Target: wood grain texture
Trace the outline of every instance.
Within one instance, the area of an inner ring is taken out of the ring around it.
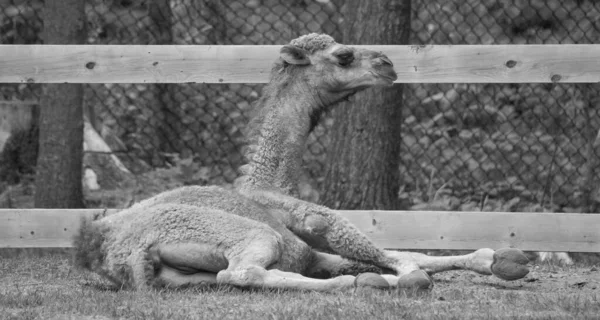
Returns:
[[[38,248],[51,247],[71,247],[72,238],[76,231],[80,223],[82,217],[91,217],[96,213],[103,213],[104,209],[0,209],[0,247],[25,248],[40,247]]]
[[[525,250],[544,251],[600,252],[600,214],[536,213],[470,212],[416,211],[339,211],[347,218],[370,237],[377,245],[387,248],[422,249],[465,249],[515,247]]]
[[[402,211],[355,211],[338,211],[364,232],[380,247],[395,249],[462,249],[466,250],[487,247],[496,249],[504,247],[517,247],[524,250],[547,251],[600,252],[600,214],[532,213],[466,212]],[[78,226],[82,216],[91,216],[95,213],[104,212],[100,209],[0,209],[0,247],[70,247],[72,237]]]
[[[332,117],[335,121],[335,125],[328,129],[329,140],[336,142],[329,145],[324,164],[325,178],[321,187],[320,203],[333,209],[356,210],[364,209],[383,210],[403,209],[398,194],[401,182],[400,169],[401,159],[400,154],[401,142],[404,105],[402,84],[396,84],[390,87],[375,88],[358,92],[346,101],[341,102],[332,110]],[[366,1],[357,0],[345,0],[341,14],[348,21],[354,21],[343,28],[343,43],[403,45],[409,43],[411,7],[411,0]]]
[[[208,46],[174,45],[165,46],[153,45],[0,45],[0,83],[36,82],[41,83],[266,83],[272,63],[278,56],[279,46]],[[401,83],[547,83],[551,82],[572,83],[600,82],[600,45],[430,45],[426,46],[410,45],[396,45],[392,46],[370,45],[364,47],[385,52],[393,62]]]

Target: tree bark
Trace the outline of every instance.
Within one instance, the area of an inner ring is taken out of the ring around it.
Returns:
[[[389,88],[375,88],[360,92],[334,109],[333,116],[335,123],[331,133],[331,142],[326,165],[326,177],[324,185],[323,203],[331,208],[340,209],[397,209],[400,204],[398,199],[400,148],[400,132],[403,85],[397,84]],[[410,0],[365,1],[358,0],[349,0],[344,3],[341,14],[344,18],[343,44],[404,44],[408,42],[410,26]]]
[[[40,146],[36,174],[36,191],[34,199],[35,206],[41,208],[83,208],[82,183],[83,125],[83,88],[81,84],[48,84],[43,87],[40,115]],[[46,0],[43,15],[44,26],[43,39],[45,44],[84,44],[86,33],[85,1],[77,0]]]
[[[161,153],[174,153],[179,152],[183,149],[179,142],[181,133],[177,126],[180,121],[175,110],[177,104],[174,89],[178,87],[171,84],[156,84],[155,86],[157,99],[152,103],[153,110],[158,110],[158,132],[159,148],[156,149]],[[156,44],[163,45],[173,44],[172,26],[173,16],[170,5],[170,0],[156,0],[149,3],[149,15],[153,22],[156,32],[154,36]]]
[[[582,205],[584,213],[597,213],[600,205],[600,194],[598,186],[598,167],[600,160],[596,152],[600,143],[600,131],[596,131],[593,124],[593,120],[596,109],[592,102],[593,100],[592,96],[593,84],[586,83],[578,85],[583,95],[586,105],[582,113],[586,120],[585,127],[583,131],[584,138],[587,143],[583,151],[583,155],[586,160],[582,167],[584,173],[581,186],[583,192],[582,199]],[[552,192],[551,188],[547,188],[549,193]]]

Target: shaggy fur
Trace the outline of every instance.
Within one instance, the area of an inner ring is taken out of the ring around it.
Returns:
[[[304,49],[310,53],[314,53],[314,52],[319,50],[323,50],[329,47],[334,44],[335,44],[335,40],[331,36],[323,34],[317,34],[313,33],[311,34],[305,35],[291,41],[290,44],[297,47]]]
[[[92,270],[96,269],[104,263],[105,253],[102,247],[105,239],[103,233],[100,229],[100,226],[93,224],[93,220],[89,220],[86,218],[82,218],[79,231],[74,237],[73,241],[78,244],[74,253],[74,259],[76,267]]]

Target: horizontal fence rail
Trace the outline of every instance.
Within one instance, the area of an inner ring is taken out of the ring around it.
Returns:
[[[380,247],[392,249],[462,249],[467,250],[488,247],[495,249],[505,247],[517,247],[523,250],[544,251],[600,252],[600,215],[584,214],[550,213],[452,212],[427,211],[340,211],[338,212],[370,237]],[[71,247],[71,240],[77,229],[82,217],[90,217],[94,214],[105,212],[101,209],[0,209],[0,247],[22,248],[27,247]],[[109,214],[118,210],[110,209]]]
[[[281,46],[265,45],[213,45],[209,46],[193,45],[0,45],[0,83],[266,83],[272,63],[277,57]],[[594,45],[399,45],[392,46],[374,45],[370,46],[359,46],[385,52],[393,62],[399,77],[397,82],[402,83],[586,83],[600,82],[600,46]]]
[[[0,45],[0,83],[267,83],[270,68],[281,46],[220,46],[56,45]],[[392,249],[465,249],[513,247],[536,251],[600,252],[600,215],[557,213],[529,213],[405,211],[339,211],[342,215],[364,232],[379,246]],[[472,45],[458,46],[436,45],[432,46],[363,46],[385,52],[393,62],[401,83],[600,83],[600,45]],[[89,217],[104,210],[96,209],[0,209],[0,248],[45,247],[69,247],[82,217]]]

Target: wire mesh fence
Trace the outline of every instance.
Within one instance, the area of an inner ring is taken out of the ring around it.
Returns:
[[[595,193],[596,137],[600,118],[595,107],[598,93],[593,85],[549,84],[422,84],[405,86],[404,113],[401,160],[402,188],[400,195],[412,204],[444,198],[451,208],[482,209],[498,200],[509,210],[517,203],[534,203],[557,210],[563,207],[578,208],[598,197]],[[85,102],[86,118],[131,171],[139,174],[157,168],[183,163],[194,173],[187,177],[189,183],[228,184],[237,177],[236,169],[242,162],[243,131],[249,117],[252,103],[260,94],[262,85],[158,84],[86,84]],[[296,37],[311,32],[325,32],[340,40],[345,21],[341,13],[342,0],[298,0],[283,2],[272,0],[197,1],[193,0],[87,0],[86,12],[88,21],[88,44],[283,44]],[[412,0],[411,44],[496,44],[597,43],[600,36],[600,4],[594,1],[578,0],[428,1]],[[41,44],[43,0],[0,0],[0,44]],[[329,141],[326,133],[336,120],[329,118],[312,133],[305,157],[306,179],[318,190],[324,175],[324,161]],[[29,84],[0,85],[0,107],[19,102],[36,106],[41,86]]]
[[[486,209],[484,198],[500,199],[508,206],[518,204],[522,200],[555,210],[583,206],[598,197],[593,185],[596,181],[596,133],[599,127],[599,119],[596,104],[598,95],[596,86],[584,84],[430,84],[413,86],[406,91],[402,157],[406,196],[411,198],[431,200],[433,189],[453,196],[469,204],[460,209]],[[600,7],[596,1],[565,1],[510,0],[506,1],[414,1],[411,43],[428,44],[570,44],[598,43]],[[491,208],[508,210],[489,201]],[[464,201],[470,197],[475,201]]]

